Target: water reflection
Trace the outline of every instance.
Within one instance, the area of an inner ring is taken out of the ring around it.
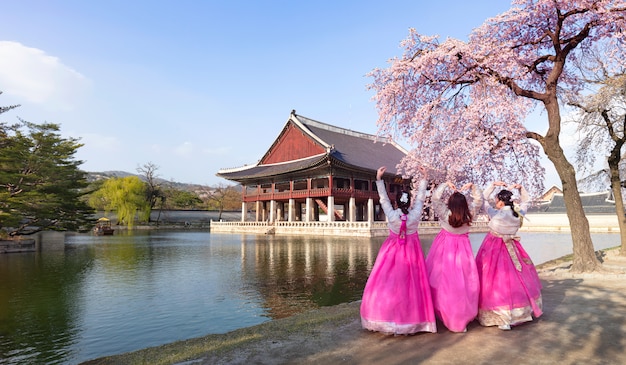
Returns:
[[[0,364],[75,364],[89,359],[126,352],[213,333],[221,333],[292,315],[309,309],[359,300],[367,278],[384,238],[317,237],[222,234],[188,231],[138,231],[110,236],[79,235],[68,237],[65,251],[0,255]],[[522,243],[537,264],[572,252],[569,234],[539,234],[523,233]],[[619,234],[595,234],[593,238],[595,249],[619,245]],[[470,237],[475,253],[484,235],[473,233]],[[433,236],[422,236],[423,251],[428,252]]]
[[[19,364],[63,363],[66,358],[73,356],[73,351],[80,325],[77,321],[77,314],[80,310],[74,288],[81,281],[81,274],[89,263],[88,259],[80,263],[70,260],[65,260],[63,253],[52,253],[45,255],[34,253],[24,253],[16,255],[0,255],[0,311],[0,363]]]
[[[360,299],[363,287],[383,239],[356,238],[339,240],[332,237],[286,237],[264,236],[256,238],[250,243],[242,245],[242,281],[249,287],[255,288],[264,300],[264,305],[268,310],[268,316],[273,319],[286,317],[307,309],[338,304]]]

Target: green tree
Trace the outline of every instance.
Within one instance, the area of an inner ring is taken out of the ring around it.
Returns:
[[[145,199],[147,186],[138,176],[128,176],[121,178],[113,178],[106,180],[98,190],[91,194],[89,200],[89,204],[93,207],[101,207],[106,212],[115,211],[117,218],[118,224],[126,225],[132,227],[134,224],[136,215],[140,221],[147,222],[150,214],[150,207],[149,202]]]
[[[59,125],[50,123],[38,124],[27,122],[20,119],[18,123],[11,125],[0,122],[0,229],[10,236],[33,234],[45,230],[77,230],[93,223],[93,211],[81,198],[87,185],[86,174],[78,168],[83,162],[74,159],[74,155],[82,145],[74,138],[62,138],[59,133]],[[9,110],[14,107],[0,108],[0,114]]]
[[[88,205],[97,211],[102,211],[106,210],[106,202],[101,196],[97,196],[93,193],[101,189],[106,180],[96,180],[91,182],[90,182],[87,188],[87,192],[83,199]]]
[[[177,189],[169,188],[164,190],[164,194],[168,203],[168,207],[171,209],[186,209],[195,208],[199,206],[203,203],[201,199],[193,192]]]

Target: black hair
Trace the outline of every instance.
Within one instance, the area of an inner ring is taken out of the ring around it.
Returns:
[[[515,217],[519,217],[519,214],[515,211],[514,206],[514,204],[512,200],[513,193],[511,191],[507,190],[501,190],[497,195],[497,199],[501,201],[506,205],[511,207],[513,214]]]
[[[401,209],[404,214],[408,214],[408,210],[410,206],[411,202],[411,195],[409,191],[405,190],[398,190],[396,196],[396,204],[399,209]]]
[[[448,222],[451,226],[456,228],[460,227],[465,224],[471,225],[472,219],[472,215],[469,209],[466,197],[461,193],[456,191],[449,197],[447,206],[450,211],[450,214],[448,218]]]

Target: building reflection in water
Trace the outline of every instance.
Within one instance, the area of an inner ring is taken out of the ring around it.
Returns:
[[[246,290],[254,287],[262,297],[269,317],[273,319],[286,317],[309,309],[360,300],[364,286],[384,237],[375,239],[357,237],[353,238],[321,236],[317,237],[303,236],[279,236],[269,235],[262,238],[256,236],[252,239],[242,239],[242,269]]]

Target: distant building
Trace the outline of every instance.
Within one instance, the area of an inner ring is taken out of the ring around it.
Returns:
[[[543,194],[534,200],[530,207],[529,211],[534,212],[541,212],[545,211],[550,204],[555,194],[562,194],[562,190],[555,186],[553,186]]]
[[[561,189],[555,186],[552,186],[551,188],[547,190],[544,194],[537,199],[540,202],[550,202],[555,194],[561,194],[563,193]]]
[[[345,221],[349,222],[381,220],[378,194],[375,183],[377,169],[381,166],[388,167],[384,179],[390,196],[409,181],[398,176],[396,166],[408,152],[393,141],[327,124],[299,115],[293,110],[279,135],[257,164],[236,168],[219,170],[217,176],[240,183],[242,187],[242,221],[246,220],[249,211],[254,210],[256,215],[252,220],[258,222],[294,221],[307,222],[319,221],[322,215],[326,221]]]
[[[586,193],[580,194],[581,201],[585,214],[615,214],[615,202],[610,191],[604,191],[606,192]],[[538,199],[529,212],[545,213],[566,213],[566,209],[562,191],[554,186],[539,199]]]

